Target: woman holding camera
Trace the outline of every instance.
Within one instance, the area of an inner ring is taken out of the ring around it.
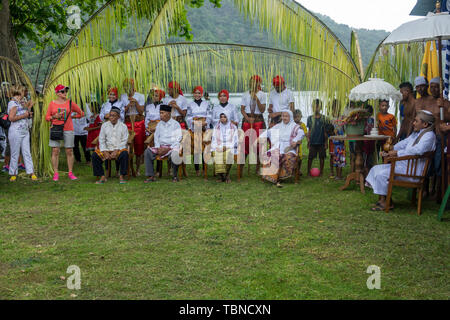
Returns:
[[[12,97],[11,100],[8,104],[8,118],[11,122],[8,132],[8,136],[10,147],[11,156],[9,168],[10,181],[15,182],[17,178],[19,157],[21,152],[25,163],[26,174],[29,174],[32,180],[36,182],[37,178],[34,172],[33,163],[30,148],[30,136],[28,119],[32,117],[31,108],[33,104],[31,100],[25,103],[22,101],[25,95],[26,89],[24,86],[16,85],[11,88],[10,96]]]

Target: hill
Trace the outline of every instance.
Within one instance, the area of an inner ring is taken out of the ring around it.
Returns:
[[[194,41],[200,41],[244,44],[278,48],[282,47],[267,32],[260,30],[258,26],[253,24],[245,19],[234,6],[231,0],[222,0],[222,8],[216,8],[210,3],[206,1],[204,6],[199,9],[188,8],[188,18],[191,24],[194,37]],[[359,38],[364,66],[368,65],[374,51],[378,45],[389,33],[385,31],[379,30],[355,29]],[[24,70],[30,77],[34,84],[41,59],[43,53],[36,53],[31,46],[24,45],[21,51]],[[324,15],[313,13],[320,19],[330,28],[341,41],[346,48],[349,49],[350,43],[351,28],[347,25],[337,23],[329,17]],[[49,49],[44,54],[38,78],[38,84],[43,84],[46,72],[54,61],[58,50],[54,50]],[[124,32],[124,36],[119,42],[120,50],[134,49],[135,45],[133,39],[129,32]],[[184,41],[186,40],[174,37],[167,40],[171,42],[178,41]]]

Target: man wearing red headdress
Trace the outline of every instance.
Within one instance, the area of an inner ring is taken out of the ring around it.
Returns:
[[[187,129],[186,122],[185,124],[185,119],[189,102],[184,96],[180,86],[176,81],[173,81],[168,84],[168,95],[163,101],[163,103],[172,107],[172,118],[176,120],[180,123],[182,129]]]
[[[295,102],[293,92],[287,89],[284,78],[278,75],[273,79],[273,84],[274,90],[270,91],[269,104],[269,117],[270,121],[269,128],[281,122],[281,115],[283,111],[290,110],[294,113],[295,109]]]
[[[144,114],[146,97],[142,94],[135,91],[135,84],[133,79],[125,79],[123,86],[124,89],[127,93],[122,94],[121,100],[124,105],[125,117],[125,123],[130,131],[134,128],[135,137],[134,138],[134,153],[136,156],[136,174],[139,175],[139,170],[140,166],[143,161],[143,155],[145,148],[144,142],[146,138],[145,127],[145,118]]]
[[[263,115],[265,111],[266,107],[266,102],[267,98],[265,93],[261,89],[262,78],[257,75],[253,75],[250,80],[250,86],[249,91],[245,92],[243,95],[241,103],[241,112],[243,116],[243,120],[242,127],[243,131],[245,132],[251,129],[255,130],[256,134],[256,138],[259,137],[260,130],[264,129],[266,128],[264,119]],[[246,135],[245,140],[245,151],[246,157],[249,153],[250,140],[248,135]],[[257,173],[259,169],[259,165],[256,166]],[[258,165],[259,163],[259,155],[258,157]],[[258,155],[257,149],[256,154]]]

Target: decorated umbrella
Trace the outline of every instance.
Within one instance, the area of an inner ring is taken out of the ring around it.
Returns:
[[[389,100],[400,101],[402,97],[400,91],[396,89],[393,85],[387,82],[382,79],[376,78],[370,78],[369,81],[363,83],[357,86],[351,90],[349,97],[350,100],[355,101],[380,100]],[[378,121],[376,121],[376,112],[377,108],[375,106],[374,111],[375,124],[370,136],[378,136]]]
[[[425,18],[420,19],[405,23],[391,33],[382,44],[396,44],[416,42],[437,41],[438,45],[439,73],[440,80],[441,98],[443,98],[443,91],[442,62],[442,40],[450,40],[450,17],[449,12],[441,12],[441,2],[436,2],[436,14],[429,12]],[[441,187],[442,197],[445,190],[445,175],[443,173],[442,175]],[[441,160],[441,165],[444,170],[445,165],[443,142],[441,146],[442,155]],[[444,121],[444,109],[440,108],[440,119]]]
[[[436,13],[436,14],[430,12],[426,17],[403,24],[392,32],[383,42],[384,45],[393,44],[398,44],[415,42],[438,41],[439,74],[441,85],[441,93],[443,88],[442,67],[442,40],[446,40],[450,39],[450,17],[449,12]],[[441,120],[443,120],[443,111],[441,108]],[[440,8],[440,4],[436,9],[439,12]]]
[[[410,15],[415,16],[426,16],[428,12],[432,12],[435,8],[435,2],[431,0],[417,0],[417,3],[411,12]],[[440,0],[441,7],[441,11],[450,11],[450,0]]]

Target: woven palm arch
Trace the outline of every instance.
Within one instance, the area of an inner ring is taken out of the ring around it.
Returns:
[[[396,85],[408,81],[414,84],[414,80],[420,73],[424,52],[424,43],[416,43],[392,45],[383,45],[384,40],[380,42],[366,70],[365,79],[376,77],[381,78],[390,83]]]
[[[328,107],[334,99],[340,100],[342,109],[350,89],[361,82],[359,71],[349,53],[333,33],[318,19],[302,6],[291,0],[232,0],[243,15],[252,22],[258,23],[260,28],[267,31],[288,50],[232,44],[191,42],[167,43],[168,35],[179,29],[181,22],[175,18],[184,10],[185,0],[112,0],[98,10],[69,42],[46,80],[44,91],[44,107],[54,98],[53,88],[57,83],[70,85],[72,98],[83,106],[92,92],[106,92],[108,86],[116,86],[124,93],[122,85],[124,79],[134,77],[137,91],[147,94],[153,86],[165,87],[168,81],[177,80],[187,92],[199,83],[207,89],[225,83],[230,91],[239,92],[247,90],[248,80],[253,74],[261,74],[265,88],[271,88],[271,78],[277,74],[283,75],[289,87],[299,91],[316,91]],[[135,30],[136,49],[123,51],[118,50],[118,39],[123,26],[129,19]],[[41,142],[40,150],[39,173],[51,174],[49,147]],[[41,141],[48,141],[48,123],[41,121]],[[143,20],[150,21],[149,28],[140,28]]]

